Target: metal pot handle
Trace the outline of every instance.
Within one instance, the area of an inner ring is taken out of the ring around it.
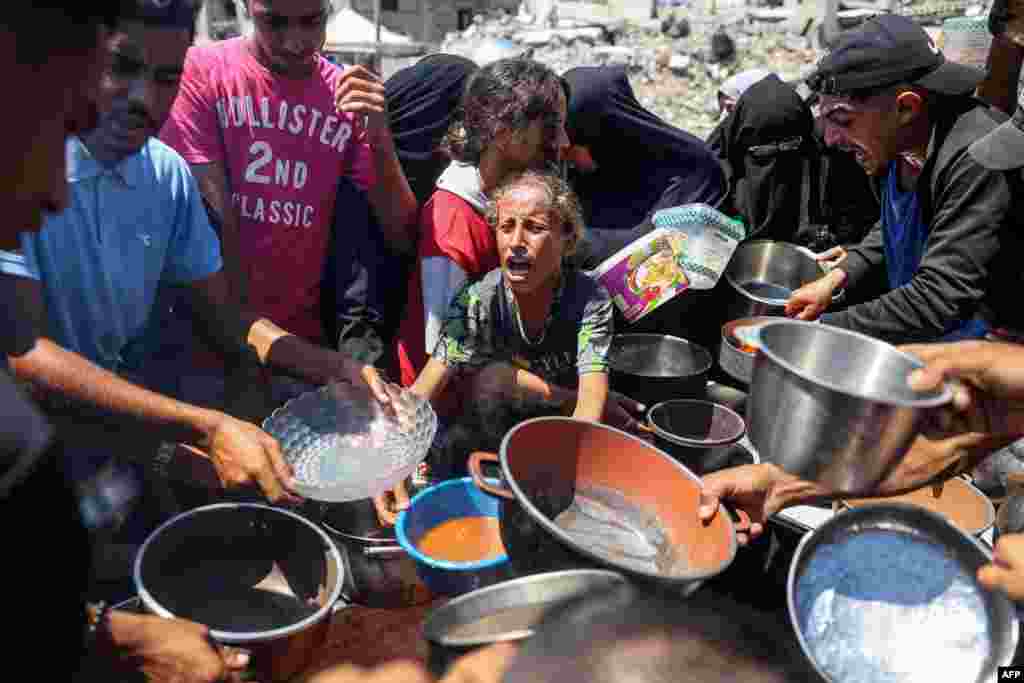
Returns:
[[[811,258],[817,262],[817,254],[813,251],[807,247],[802,245],[792,245],[799,251],[803,253]]]
[[[831,270],[831,268],[823,262],[818,260],[818,255],[810,249],[802,245],[794,245],[796,249],[814,260],[818,265],[823,274],[828,274]],[[841,287],[832,297],[832,303],[834,304],[842,302],[845,297],[845,287]]]
[[[363,555],[369,558],[378,557],[388,557],[404,555],[406,551],[400,545],[390,545],[378,547],[368,546],[362,549]]]
[[[488,480],[483,473],[483,463],[498,465],[500,461],[498,455],[484,452],[475,452],[470,455],[467,466],[476,486],[483,491],[492,495],[512,500],[516,499],[515,495],[502,478]]]

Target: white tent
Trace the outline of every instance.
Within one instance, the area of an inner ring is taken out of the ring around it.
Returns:
[[[374,44],[377,40],[375,23],[348,7],[339,9],[330,19],[327,28],[326,51],[343,50],[348,47],[355,46],[368,46]],[[389,30],[381,25],[380,42],[385,45],[412,45],[414,41],[409,37]]]

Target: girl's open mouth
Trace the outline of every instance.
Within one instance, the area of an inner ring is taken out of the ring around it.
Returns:
[[[505,268],[508,275],[514,278],[521,278],[527,276],[532,266],[532,262],[529,258],[520,256],[509,256],[506,260]]]

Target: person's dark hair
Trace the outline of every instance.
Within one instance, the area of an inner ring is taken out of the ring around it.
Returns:
[[[97,31],[101,26],[112,28],[131,7],[133,0],[91,0],[87,2],[69,2],[65,0],[10,0],[4,7],[4,12],[0,14],[0,31],[6,31],[17,37],[17,62],[22,65],[36,65],[44,63],[51,55],[88,53],[97,46]]]
[[[557,410],[548,404],[518,397],[478,396],[468,403],[457,421],[452,424],[442,438],[436,440],[429,453],[428,460],[433,475],[441,479],[448,479],[468,476],[467,461],[473,451],[499,452],[503,438],[508,431],[524,420],[556,414]]]
[[[204,0],[133,0],[122,19],[126,20],[137,21],[150,26],[187,29],[194,35],[197,16]]]
[[[251,17],[251,0],[243,0],[241,7],[243,14],[247,17]],[[334,4],[332,0],[322,0],[322,4],[327,12],[334,12]]]
[[[466,163],[478,164],[482,154],[502,130],[509,130],[516,133],[524,131],[534,120],[543,119],[552,138],[557,134],[559,93],[565,94],[568,100],[568,86],[553,70],[538,62],[523,57],[496,61],[481,68],[467,81],[458,114],[442,142],[441,149],[453,159]]]
[[[628,585],[585,595],[551,609],[523,646],[502,679],[504,683],[704,683],[708,681],[775,682],[816,680],[815,674],[797,648],[781,634],[778,625],[769,624],[764,616],[723,596],[698,593],[686,600],[646,593]]]

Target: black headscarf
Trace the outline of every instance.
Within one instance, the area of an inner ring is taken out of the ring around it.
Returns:
[[[435,54],[422,59],[414,65],[398,71],[387,80],[385,86],[390,125],[397,151],[397,155],[412,189],[421,204],[433,193],[435,181],[449,161],[437,151],[441,140],[447,131],[458,106],[466,80],[478,68],[475,63],[462,57],[446,54]]]
[[[700,139],[670,125],[645,108],[638,102],[628,81],[625,67],[580,67],[572,69],[565,74],[571,93],[568,110],[567,131],[572,144],[586,146],[598,167],[593,173],[573,173],[573,186],[584,206],[588,228],[631,229],[646,219],[653,210],[693,202],[716,205],[724,194],[725,184],[722,170],[714,155]]]
[[[815,171],[819,151],[814,141],[814,123],[811,111],[793,88],[774,75],[769,75],[749,88],[738,101],[735,108],[712,135],[708,142],[719,156],[728,178],[729,192],[722,210],[743,219],[749,237],[787,241],[795,241],[798,232],[817,220],[818,175]]]

